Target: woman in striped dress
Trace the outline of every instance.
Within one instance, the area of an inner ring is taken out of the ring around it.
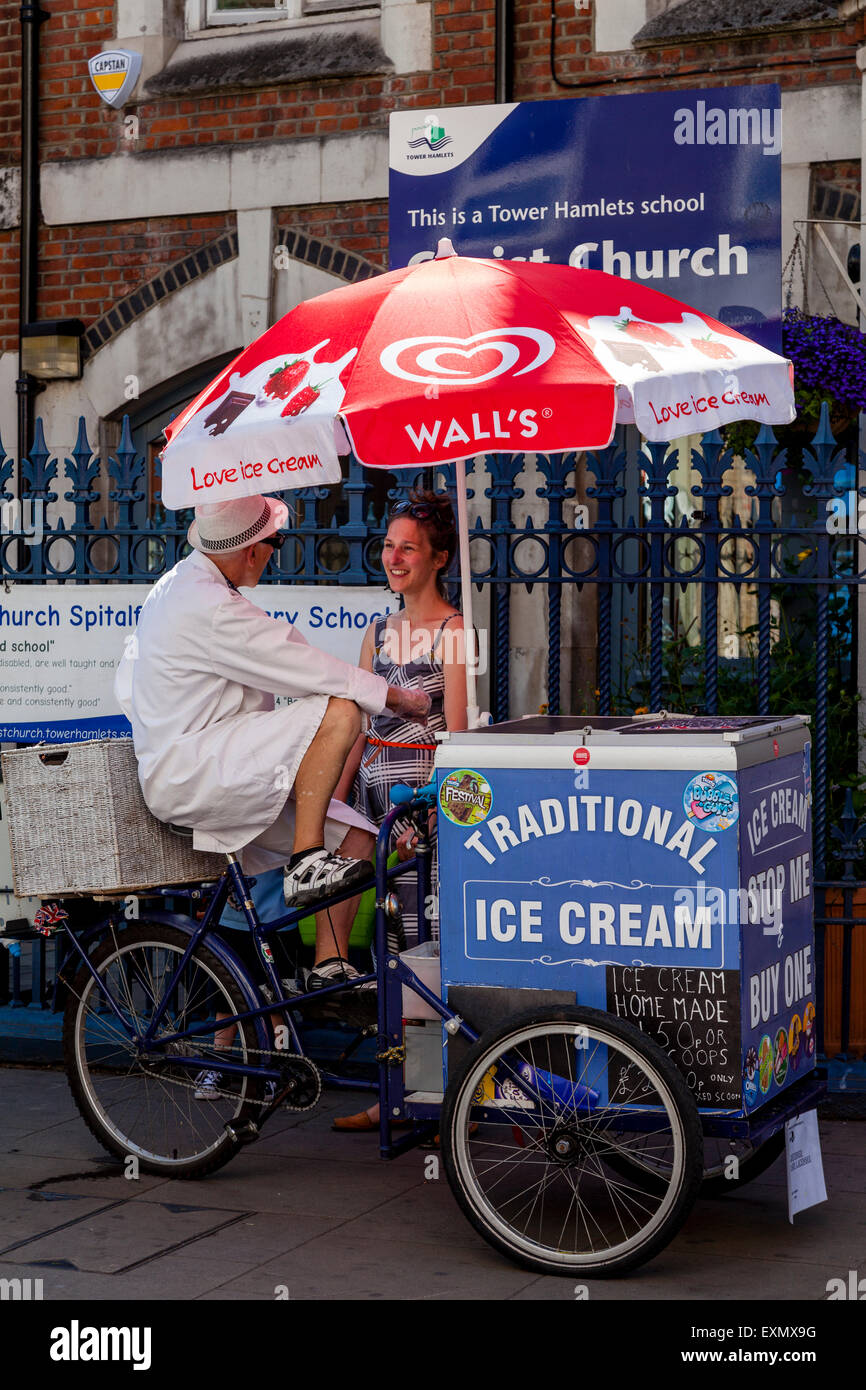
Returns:
[[[387,677],[390,683],[427,690],[433,704],[424,724],[386,714],[373,716],[354,749],[334,796],[343,796],[376,823],[390,810],[390,788],[399,781],[416,787],[430,779],[436,745],[434,735],[437,730],[461,730],[467,727],[466,673],[463,619],[446,597],[444,577],[457,548],[456,522],[448,497],[418,492],[392,510],[381,557],[391,591],[403,598],[402,611],[382,617],[366,631],[359,665]],[[413,874],[398,880],[408,945],[417,941],[416,888]],[[378,1129],[378,1105],[334,1122],[336,1130],[357,1132]],[[411,858],[414,846],[412,827],[399,825],[398,853]]]

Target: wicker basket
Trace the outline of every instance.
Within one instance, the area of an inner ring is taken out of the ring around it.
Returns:
[[[86,893],[124,893],[160,885],[214,879],[226,868],[225,856],[194,851],[191,841],[170,831],[148,811],[141,793],[132,739],[109,739],[66,745],[41,745],[2,754],[15,894],[19,896],[72,895]]]

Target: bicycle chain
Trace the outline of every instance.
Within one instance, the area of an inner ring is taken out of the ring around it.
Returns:
[[[297,1106],[284,1099],[279,1102],[280,1107],[296,1113],[301,1113],[314,1107],[321,1096],[321,1077],[311,1059],[300,1054],[264,1049],[247,1048],[247,1052],[262,1056],[276,1057],[284,1061],[298,1060],[314,1067],[319,1077],[319,1093],[312,1106]],[[216,1086],[209,1091],[210,1095],[237,1101],[241,1099],[237,1091],[229,1091]],[[171,1084],[195,1091],[198,1087],[196,1081],[187,1081],[177,1077],[171,1079]],[[248,1096],[243,1099],[245,1104],[256,1105],[263,1109],[272,1104],[272,1100],[258,1099]],[[201,1070],[219,1071],[218,1058],[207,1059],[202,1058],[203,1065]],[[158,1079],[158,1074],[145,1072],[144,1075],[152,1075]],[[253,1075],[249,1080],[256,1080]],[[275,1085],[280,1089],[277,1081]]]
[[[301,1061],[314,1068],[319,1082],[319,1090],[315,1101],[310,1105],[301,1107],[291,1104],[286,1098],[280,1101],[279,1106],[296,1114],[314,1108],[321,1096],[321,1074],[313,1061],[302,1054],[295,1054],[282,1050],[247,1047],[247,1053],[254,1056]],[[210,1094],[237,1102],[240,1098],[236,1091],[227,1091],[215,1085]],[[176,1076],[170,1083],[184,1089],[193,1090],[199,1089],[196,1081],[186,1081]],[[269,1107],[273,1102],[265,1099],[259,1100],[252,1097],[245,1097],[244,1104],[257,1105],[262,1109]],[[209,1059],[202,1058],[203,1064],[210,1060],[210,1066],[202,1065],[201,1070],[219,1071],[216,1057]],[[66,980],[62,973],[57,977],[73,994],[73,980]],[[80,1001],[82,996],[75,995]]]

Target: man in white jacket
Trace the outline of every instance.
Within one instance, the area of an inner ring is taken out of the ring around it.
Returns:
[[[284,502],[257,496],[198,507],[187,537],[194,551],[154,585],[115,678],[115,696],[131,723],[144,800],[158,819],[193,828],[196,849],[240,853],[244,871],[254,874],[285,863],[286,902],[298,906],[369,876],[368,850],[374,826],[331,796],[360,729],[360,710],[376,714],[387,708],[410,717],[423,717],[430,705],[427,693],[388,686],[384,679],[329,655],[310,645],[290,624],[270,618],[238,591],[255,586],[283,538],[278,530],[288,515]],[[343,957],[351,923],[343,912],[337,933],[338,969],[323,974],[345,974]],[[292,704],[275,708],[275,696],[292,697]]]

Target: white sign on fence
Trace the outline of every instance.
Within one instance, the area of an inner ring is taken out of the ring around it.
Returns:
[[[149,589],[141,585],[20,585],[0,596],[0,741],[79,741],[98,737],[129,736],[129,725],[119,712],[113,696],[114,673],[128,639],[134,631]],[[253,602],[279,621],[293,624],[313,645],[356,665],[365,629],[378,615],[397,609],[397,599],[381,588],[265,585],[245,592]]]

